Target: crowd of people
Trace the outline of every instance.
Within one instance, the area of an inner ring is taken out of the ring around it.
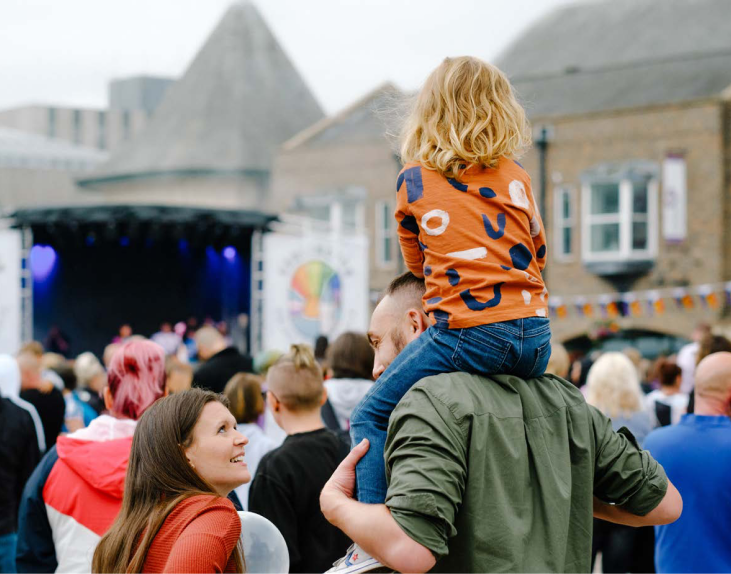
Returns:
[[[731,467],[731,342],[702,325],[679,355],[659,358],[651,367],[635,349],[573,358],[552,338],[542,271],[546,263],[546,236],[527,173],[515,159],[531,137],[526,117],[506,77],[494,67],[473,58],[446,59],[427,79],[404,126],[400,156],[405,165],[396,182],[398,235],[408,271],[392,280],[374,309],[367,333],[345,332],[331,343],[319,337],[314,351],[302,344],[248,358],[215,325],[165,324],[147,340],[125,324],[100,361],[90,353],[67,359],[69,344],[56,329],[46,350],[36,341],[23,346],[15,356],[0,356],[0,572],[245,572],[240,510],[262,515],[274,524],[286,541],[291,572],[365,572],[383,568],[404,572],[591,571],[600,552],[604,572],[731,571],[731,497],[726,486]]]

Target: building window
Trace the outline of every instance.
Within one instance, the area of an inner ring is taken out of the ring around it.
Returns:
[[[48,120],[47,133],[48,137],[52,139],[56,137],[56,125],[57,115],[56,110],[53,106],[48,109]]]
[[[394,215],[394,206],[392,201],[377,201],[375,205],[375,218],[376,262],[378,267],[385,269],[394,267],[396,254],[395,255],[397,241],[396,226]]]
[[[554,189],[554,204],[555,256],[556,260],[568,260],[572,258],[574,254],[574,250],[573,245],[576,221],[575,214],[575,193],[573,188],[569,187],[558,187]]]
[[[97,146],[98,148],[103,150],[107,148],[106,127],[106,112],[102,111],[98,111],[98,123]]]
[[[657,251],[657,176],[644,177],[628,172],[624,177],[611,180],[584,182],[582,203],[583,235],[582,248],[583,260],[591,262],[645,260],[654,259]]]
[[[122,115],[123,139],[128,140],[130,136],[131,132],[130,111],[128,110],[123,110]]]
[[[79,145],[81,144],[82,125],[82,121],[81,110],[75,109],[73,112],[73,140],[74,144]]]

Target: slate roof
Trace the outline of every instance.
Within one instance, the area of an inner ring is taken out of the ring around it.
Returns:
[[[397,87],[390,83],[384,83],[335,115],[323,119],[294,136],[282,146],[285,151],[300,147],[314,147],[322,145],[364,143],[382,141],[395,132],[400,112],[404,102],[404,95]]]
[[[170,87],[147,127],[136,137],[113,154],[110,161],[88,179],[80,182],[85,185],[122,179],[127,176],[196,171],[207,172],[258,172],[270,170],[275,150],[286,140],[323,117],[323,111],[254,6],[248,1],[241,1],[231,6],[194,59],[183,77]]]
[[[508,74],[531,117],[574,114],[678,102],[720,96],[731,84],[731,0],[610,0],[578,3],[554,10],[525,31],[496,60],[496,64]]]

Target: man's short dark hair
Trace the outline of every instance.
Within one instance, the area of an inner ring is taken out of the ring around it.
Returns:
[[[424,279],[416,277],[412,272],[408,271],[393,279],[385,291],[384,295],[392,296],[404,294],[413,295],[421,299],[426,291],[426,288]]]

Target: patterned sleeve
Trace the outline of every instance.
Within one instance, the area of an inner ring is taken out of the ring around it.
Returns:
[[[403,258],[408,269],[418,277],[423,277],[423,270],[424,256],[420,247],[419,236],[419,227],[415,217],[411,214],[409,206],[409,197],[413,196],[413,189],[419,185],[423,191],[423,186],[420,172],[421,168],[417,166],[409,169],[405,168],[399,175],[397,183],[397,205],[395,215],[398,236]],[[413,170],[419,170],[417,178]]]
[[[532,208],[531,211],[530,232],[533,242],[539,268],[540,271],[543,271],[546,265],[547,258],[546,257],[547,253],[546,234],[536,199],[533,193],[532,187],[529,180],[526,188],[531,199]]]

